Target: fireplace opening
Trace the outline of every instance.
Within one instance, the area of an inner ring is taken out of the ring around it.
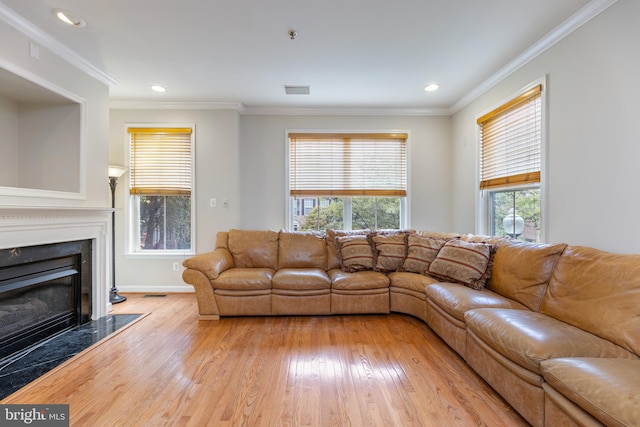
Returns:
[[[76,241],[0,250],[0,359],[37,343],[63,331],[90,321],[91,315],[91,280],[92,240]]]

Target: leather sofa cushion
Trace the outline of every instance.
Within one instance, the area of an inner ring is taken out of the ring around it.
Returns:
[[[640,305],[640,255],[623,255],[610,253],[588,247],[568,246],[556,265],[541,303],[540,312],[548,315],[615,343],[635,353],[640,355],[640,317],[638,309]]]
[[[606,425],[615,426],[640,426],[640,359],[586,358],[561,358],[544,361],[540,364],[544,380],[557,391]]]
[[[332,289],[347,290],[362,290],[388,288],[389,284],[389,279],[385,274],[373,271],[364,271],[352,273],[347,272],[337,269],[333,269],[328,272],[332,285]]]
[[[227,231],[221,231],[216,234],[216,244],[215,249],[221,248],[228,249],[228,242],[229,232]]]
[[[327,255],[325,236],[310,232],[291,232],[281,231],[279,235],[278,262],[278,269],[287,268],[314,268],[326,270],[327,264]]]
[[[506,297],[519,302],[532,311],[538,311],[543,296],[554,268],[560,256],[567,246],[566,244],[539,244],[511,241],[504,241],[499,246],[493,260],[492,275],[487,284],[487,288],[492,290]]]
[[[331,281],[328,275],[323,269],[311,268],[285,268],[277,271],[274,275],[272,281],[272,288],[275,289],[301,290],[324,289],[331,289]]]
[[[215,289],[238,290],[236,291],[252,290],[271,289],[271,284],[274,273],[274,269],[262,268],[232,268],[221,273],[216,280],[211,280],[212,285]]]
[[[393,286],[419,292],[426,294],[426,289],[428,285],[439,282],[438,280],[430,276],[408,272],[394,272],[387,275],[390,281],[390,286]]]
[[[564,357],[604,357],[637,358],[632,353],[608,341],[546,315],[526,310],[518,310],[498,308],[481,308],[468,311],[465,315],[465,321],[468,329],[489,346],[507,358],[524,368],[540,375],[540,362],[553,358]]]
[[[233,229],[229,231],[228,240],[228,247],[234,259],[235,266],[238,268],[266,268],[277,269],[278,249],[278,241],[279,233],[271,230],[241,230]]]
[[[443,310],[453,317],[464,322],[464,316],[467,311],[477,308],[487,308],[491,307],[500,308],[526,309],[526,307],[516,302],[489,290],[485,289],[481,291],[477,291],[460,284],[452,283],[437,283],[427,286],[426,290],[427,298]]]

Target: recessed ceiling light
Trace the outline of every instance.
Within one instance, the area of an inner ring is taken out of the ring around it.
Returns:
[[[68,11],[61,9],[52,9],[51,11],[57,19],[66,24],[75,27],[80,28],[86,25],[85,21],[72,13]]]
[[[435,83],[431,83],[424,87],[424,90],[427,92],[431,92],[436,90],[439,88],[439,84]]]
[[[165,87],[157,85],[150,86],[152,90],[157,92],[162,93],[166,92],[168,90]]]

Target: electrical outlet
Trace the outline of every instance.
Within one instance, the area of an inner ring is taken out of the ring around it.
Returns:
[[[222,201],[223,208],[229,208],[229,200],[226,198],[225,197]]]
[[[178,262],[174,262],[172,267],[175,272],[179,271],[180,267],[180,263]]]

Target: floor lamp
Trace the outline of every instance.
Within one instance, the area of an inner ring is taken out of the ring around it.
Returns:
[[[112,273],[111,277],[112,285],[111,287],[109,301],[113,304],[124,302],[127,298],[118,294],[118,290],[115,284],[115,191],[117,184],[118,178],[122,176],[128,169],[119,166],[109,165],[108,171],[109,179],[109,183],[111,191],[112,223],[112,228],[111,232],[112,236],[112,244],[111,248],[112,256]]]

